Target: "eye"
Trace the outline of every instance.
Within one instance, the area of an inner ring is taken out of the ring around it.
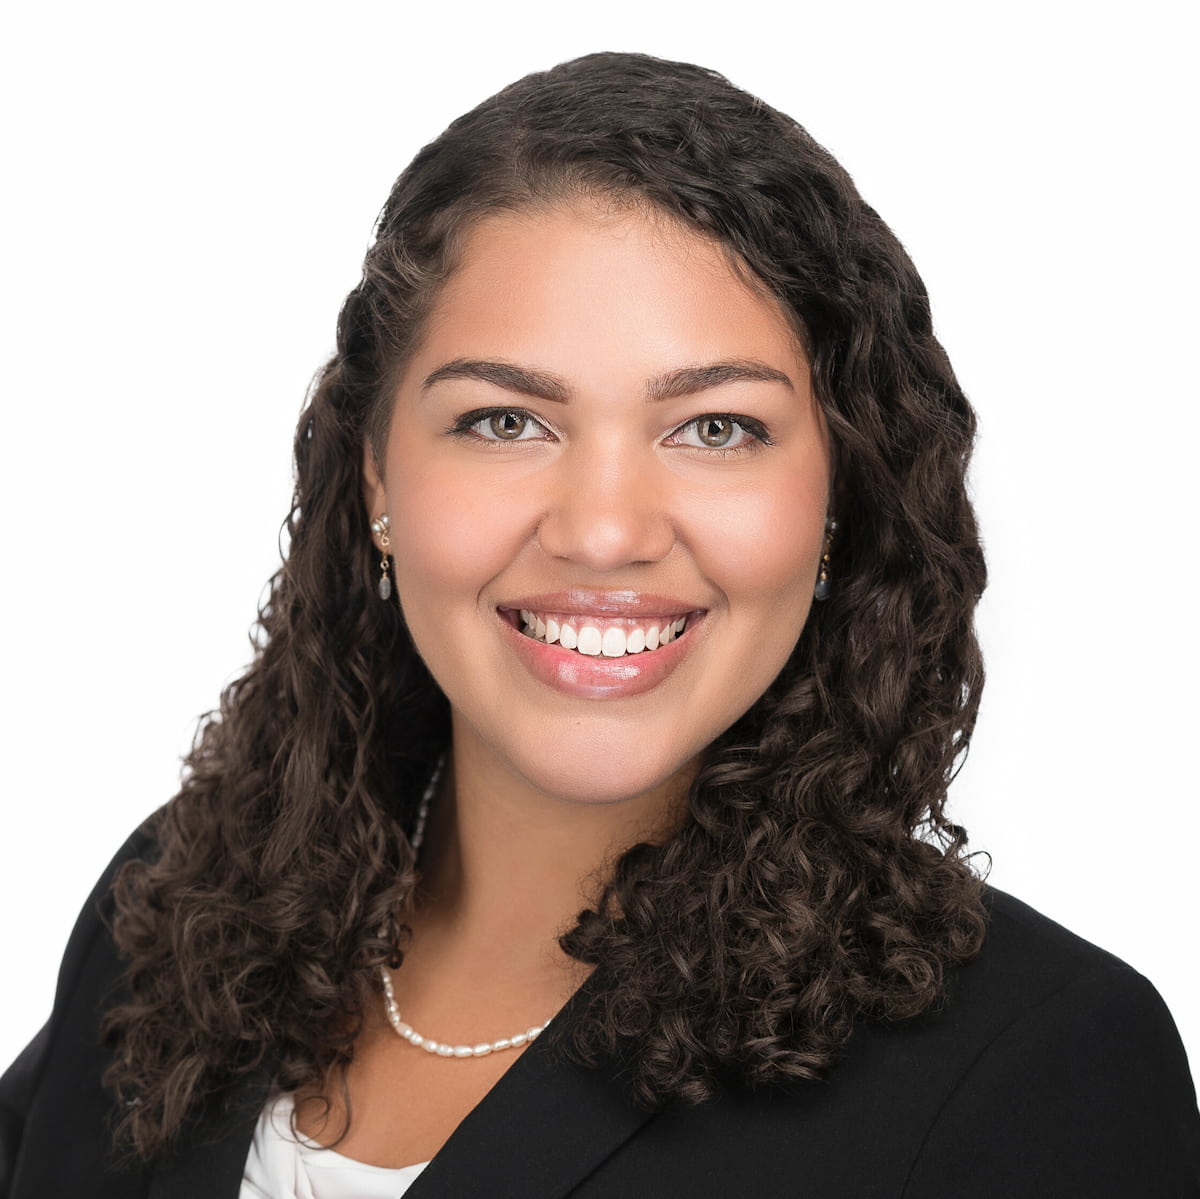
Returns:
[[[463,415],[446,431],[455,436],[474,438],[492,443],[543,440],[552,436],[544,425],[524,410],[495,408],[470,412]]]
[[[498,439],[507,441],[520,440],[524,437],[527,429],[531,429],[532,425],[525,413],[515,411],[496,412],[484,420],[476,423],[484,428],[479,430],[485,437],[489,433]]]
[[[741,450],[759,444],[771,444],[765,428],[758,422],[745,417],[736,417],[730,414],[706,414],[690,421],[676,429],[668,439],[668,443],[695,448],[730,451]]]

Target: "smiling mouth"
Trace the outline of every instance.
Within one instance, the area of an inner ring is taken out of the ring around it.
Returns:
[[[523,635],[542,644],[553,645],[589,657],[618,658],[654,652],[676,640],[687,629],[691,613],[656,618],[618,619],[521,609],[511,614],[513,622]]]

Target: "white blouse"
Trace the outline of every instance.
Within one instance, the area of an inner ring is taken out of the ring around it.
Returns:
[[[246,1162],[239,1199],[400,1199],[429,1163],[425,1162],[399,1168],[378,1167],[359,1162],[299,1137],[291,1129],[293,1102],[291,1094],[284,1094],[267,1104],[260,1116]]]

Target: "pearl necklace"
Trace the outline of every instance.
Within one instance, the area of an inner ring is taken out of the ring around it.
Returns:
[[[549,1020],[515,1035],[472,1045],[463,1044],[453,1045],[423,1036],[402,1019],[395,998],[391,976],[386,965],[380,965],[380,972],[384,991],[387,1017],[396,1033],[414,1046],[439,1057],[452,1058],[480,1057],[508,1049],[518,1048],[532,1042],[549,1024]],[[441,774],[444,758],[440,758],[421,800],[411,841],[415,859],[423,842],[430,804]]]

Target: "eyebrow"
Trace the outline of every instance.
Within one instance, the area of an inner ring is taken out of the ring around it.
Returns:
[[[515,393],[557,403],[569,403],[571,390],[564,380],[552,373],[503,362],[462,358],[452,360],[433,370],[420,385],[423,393],[438,383],[449,380],[468,379],[482,381]],[[675,369],[647,381],[644,395],[647,402],[672,399],[694,394],[733,382],[754,381],[781,384],[794,391],[794,385],[788,375],[763,363],[749,359],[733,359]]]

